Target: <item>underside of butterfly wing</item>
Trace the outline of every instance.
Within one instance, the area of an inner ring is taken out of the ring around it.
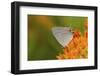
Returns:
[[[69,32],[69,28],[65,27],[53,27],[52,30],[53,34],[56,39],[63,47],[67,46],[67,44],[71,41],[73,37],[73,34],[70,30]]]

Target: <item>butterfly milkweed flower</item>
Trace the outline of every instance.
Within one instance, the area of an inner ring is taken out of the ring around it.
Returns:
[[[87,40],[88,35],[87,37],[87,32],[84,32],[84,35],[80,35],[82,34],[78,31],[74,32],[73,38],[67,46],[63,49],[63,53],[61,53],[56,57],[59,59],[76,59],[83,58],[87,58],[88,53],[87,50],[88,46],[87,48],[88,45]]]

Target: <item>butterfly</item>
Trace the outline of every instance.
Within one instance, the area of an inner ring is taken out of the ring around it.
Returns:
[[[71,28],[67,27],[53,27],[52,30],[52,32],[57,41],[64,47],[66,47],[71,40],[72,40],[73,36],[73,31],[72,33]]]

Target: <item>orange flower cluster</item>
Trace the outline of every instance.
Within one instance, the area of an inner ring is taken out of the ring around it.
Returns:
[[[84,32],[84,35],[80,34],[82,33],[78,31],[75,31],[73,35],[73,38],[67,46],[63,49],[63,53],[60,53],[57,57],[57,59],[74,59],[87,58],[88,56],[88,36],[87,32],[88,31]]]

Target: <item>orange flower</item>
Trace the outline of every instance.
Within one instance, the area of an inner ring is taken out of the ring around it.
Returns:
[[[73,37],[73,38],[67,46],[63,49],[63,53],[60,53],[57,57],[57,59],[73,59],[86,58],[88,57],[87,54],[88,56],[87,52],[88,54],[87,49],[88,43],[87,45],[88,41],[87,43],[88,39],[87,40],[88,35],[87,32],[84,32],[84,35],[80,35],[82,34],[78,31],[75,31]]]

